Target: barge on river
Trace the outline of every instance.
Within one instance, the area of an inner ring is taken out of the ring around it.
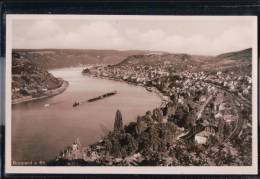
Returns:
[[[79,106],[81,104],[85,102],[92,102],[103,99],[104,98],[117,94],[117,91],[111,91],[113,92],[109,92],[94,98],[89,99],[85,101],[79,102],[77,101],[73,103],[73,107]]]

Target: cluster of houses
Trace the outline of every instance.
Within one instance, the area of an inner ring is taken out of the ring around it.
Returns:
[[[238,116],[230,104],[229,99],[225,97],[225,91],[233,92],[233,94],[241,96],[249,100],[251,99],[252,79],[250,76],[244,75],[244,76],[236,74],[233,72],[191,72],[185,71],[177,74],[170,70],[169,64],[162,63],[158,64],[148,64],[130,65],[126,64],[110,66],[103,66],[95,67],[89,70],[92,75],[109,78],[116,80],[122,80],[131,83],[133,83],[147,87],[154,87],[160,91],[164,95],[169,97],[175,104],[182,105],[186,105],[187,101],[191,101],[199,106],[202,106],[210,95],[214,96],[209,106],[213,107],[207,111],[209,111],[211,117],[204,119],[204,123],[209,123],[219,128],[224,126],[222,125],[232,125],[231,129],[238,117]],[[216,136],[216,129],[207,130],[207,129],[195,135],[195,141],[200,144],[205,144],[210,136]],[[219,133],[223,132],[223,130],[218,130],[218,137],[221,138]]]
[[[200,73],[183,72],[182,74],[186,77],[190,79],[196,80],[200,80],[209,83],[213,83],[211,84],[217,85],[235,94],[246,98],[250,100],[251,99],[252,91],[252,79],[253,78],[248,75],[241,75],[237,74],[232,71],[228,72],[224,72],[218,71],[219,72],[211,73],[198,72]]]
[[[144,65],[132,66],[126,65],[123,65],[119,66],[99,66],[89,69],[90,74],[91,73],[97,76],[104,77],[112,77],[113,79],[122,80],[129,82],[136,83],[140,85],[145,85],[153,81],[152,80],[152,79],[159,78],[163,76],[169,76],[169,72],[165,71],[167,70],[162,70],[164,66],[158,65],[159,66]],[[87,71],[89,71],[88,70],[84,70]]]
[[[238,75],[233,72],[222,72],[220,71],[212,73],[200,72],[190,72],[186,71],[181,73],[176,74],[168,70],[170,65],[162,63],[163,64],[149,65],[131,65],[109,66],[101,66],[95,67],[90,70],[92,74],[98,76],[112,78],[118,80],[122,80],[134,83],[145,86],[160,86],[166,89],[162,89],[171,93],[180,91],[180,88],[178,88],[178,84],[182,84],[181,86],[186,89],[188,88],[198,81],[202,81],[206,83],[205,85],[214,90],[214,85],[217,85],[235,94],[246,98],[251,100],[252,90],[252,78],[247,75]],[[177,78],[173,87],[171,88],[168,87],[174,76]],[[189,89],[190,93],[194,92],[194,88]],[[203,89],[203,83],[197,83],[197,85],[201,85]]]

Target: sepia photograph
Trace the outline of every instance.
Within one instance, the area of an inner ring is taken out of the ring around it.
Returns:
[[[168,16],[92,15],[7,15],[6,74],[6,171],[12,173],[130,173],[153,174],[257,174],[257,24],[257,18],[253,16]]]

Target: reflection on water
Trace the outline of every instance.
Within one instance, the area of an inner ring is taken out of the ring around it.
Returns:
[[[126,84],[126,83],[90,77],[82,75],[81,72],[82,68],[68,68],[64,69],[59,69],[51,71],[56,77],[60,77],[70,82],[70,84],[67,90],[63,93],[54,97],[46,99],[15,105],[12,110],[12,160],[45,160],[52,159],[63,149],[74,141],[78,137],[83,145],[91,144],[97,141],[107,134],[108,131],[112,129],[116,110],[120,109],[122,113],[124,124],[131,122],[136,120],[137,115],[142,115],[148,110],[152,109],[160,104],[160,98],[154,94],[146,91],[144,88]],[[72,107],[73,102],[89,99],[114,90],[118,90],[118,94],[92,103],[86,103],[75,108]]]

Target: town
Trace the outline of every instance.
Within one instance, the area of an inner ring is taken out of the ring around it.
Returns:
[[[251,110],[252,90],[252,83],[251,72],[244,71],[245,64],[241,64],[239,68],[236,67],[219,69],[200,70],[199,65],[192,66],[185,62],[189,57],[185,55],[181,55],[182,63],[184,65],[178,68],[176,64],[168,60],[163,60],[163,54],[144,54],[146,55],[132,56],[128,57],[127,60],[115,65],[98,65],[85,68],[82,73],[85,75],[89,75],[100,78],[105,78],[129,83],[129,84],[142,86],[150,92],[156,92],[162,97],[162,103],[160,107],[147,112],[142,116],[138,116],[136,121],[123,126],[123,117],[119,109],[116,113],[114,130],[109,133],[107,137],[93,145],[85,147],[81,146],[78,140],[70,147],[61,153],[54,162],[49,165],[58,165],[65,161],[71,165],[77,165],[77,161],[81,161],[80,165],[161,165],[165,166],[192,165],[251,165],[252,160],[251,153],[251,149],[246,147],[252,145],[252,114]],[[143,63],[145,58],[153,59],[158,58],[159,60]]]

